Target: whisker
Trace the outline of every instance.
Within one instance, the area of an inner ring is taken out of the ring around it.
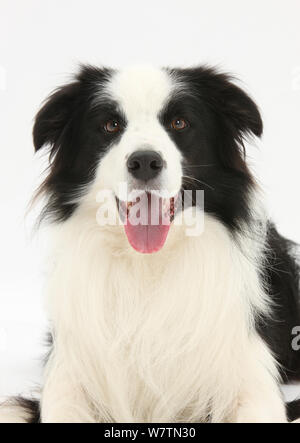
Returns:
[[[205,164],[207,165],[203,164],[205,165],[186,165],[183,167],[187,169],[191,168],[206,167],[212,167],[217,165],[213,164]]]
[[[208,187],[209,188],[214,191],[216,189],[214,188],[205,182],[195,178],[188,176],[182,176],[182,178],[192,180],[190,181],[195,181],[203,185]]]

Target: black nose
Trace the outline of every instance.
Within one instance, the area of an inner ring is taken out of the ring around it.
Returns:
[[[154,151],[149,150],[145,151],[136,151],[129,156],[127,163],[127,167],[129,172],[136,178],[140,180],[147,181],[153,179],[158,176],[161,171],[163,167],[163,160],[161,155]]]

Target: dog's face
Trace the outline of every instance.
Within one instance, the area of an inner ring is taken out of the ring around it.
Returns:
[[[249,216],[248,197],[253,181],[245,163],[243,148],[244,136],[251,133],[260,136],[262,131],[262,124],[259,112],[252,100],[227,77],[209,68],[185,69],[156,69],[149,67],[140,67],[117,71],[84,66],[74,82],[57,90],[48,100],[37,116],[34,131],[34,142],[37,150],[47,143],[51,148],[51,169],[43,187],[49,198],[45,213],[62,222],[72,215],[91,186],[110,191],[115,206],[127,220],[125,231],[132,246],[140,252],[154,252],[162,247],[173,219],[175,203],[183,190],[205,190],[205,211],[212,213],[232,230],[238,229],[241,223]],[[138,226],[129,219],[138,203],[150,213],[154,211],[157,217],[153,227],[148,215]],[[127,197],[123,195],[123,184],[127,184]],[[190,204],[196,204],[193,196]],[[138,191],[138,197],[133,192]]]

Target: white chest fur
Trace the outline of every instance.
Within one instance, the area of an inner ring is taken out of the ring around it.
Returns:
[[[168,242],[163,250],[153,256],[141,255],[131,250],[121,228],[102,229],[77,214],[60,228],[58,236],[59,253],[49,288],[49,307],[56,335],[55,358],[61,359],[76,383],[80,383],[99,419],[131,422],[142,421],[196,421],[205,419],[209,413],[214,421],[221,421],[232,412],[241,380],[240,368],[246,364],[249,341],[254,340],[253,311],[264,309],[264,294],[260,286],[256,264],[245,256],[224,227],[212,217],[206,217],[204,232],[198,238],[185,236],[182,227],[172,227]]]

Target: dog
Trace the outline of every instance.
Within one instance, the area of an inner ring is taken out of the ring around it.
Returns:
[[[51,225],[54,264],[48,279],[48,311],[51,328],[51,349],[45,366],[44,381],[40,401],[20,400],[1,406],[0,411],[1,421],[56,423],[92,422],[247,423],[283,423],[300,418],[300,401],[285,405],[279,383],[300,380],[300,352],[292,345],[293,333],[300,322],[299,270],[296,245],[279,234],[264,208],[262,193],[246,161],[245,140],[263,135],[263,122],[257,105],[236,83],[231,76],[208,66],[183,69],[159,69],[149,66],[136,66],[118,70],[83,65],[72,82],[56,90],[46,101],[36,117],[33,133],[35,151],[48,147],[50,162],[48,173],[38,192],[47,200],[40,218]]]

